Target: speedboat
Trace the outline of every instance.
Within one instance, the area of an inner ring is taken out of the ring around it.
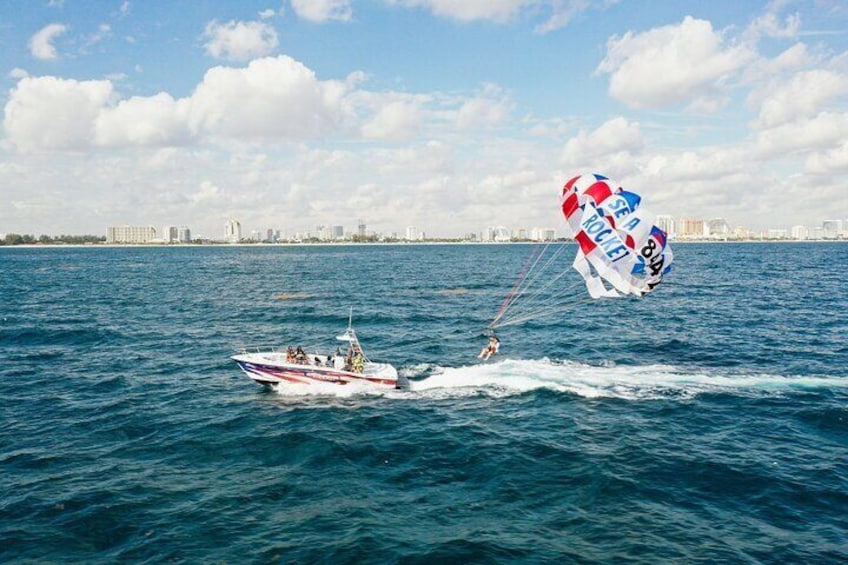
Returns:
[[[335,338],[348,343],[345,351],[338,347],[335,354],[307,353],[300,348],[279,348],[245,347],[231,357],[248,377],[258,384],[277,388],[282,385],[326,383],[338,385],[346,385],[350,383],[364,383],[383,388],[408,388],[408,381],[403,377],[399,377],[396,369],[391,364],[374,362],[367,358],[353,328],[349,325],[344,333]]]

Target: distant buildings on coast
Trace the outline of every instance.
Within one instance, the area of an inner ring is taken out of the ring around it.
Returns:
[[[715,218],[707,220],[695,217],[681,217],[678,221],[667,215],[657,215],[657,225],[666,231],[672,239],[697,241],[712,240],[726,241],[733,240],[831,240],[848,239],[848,220],[824,220],[820,226],[811,227],[796,225],[789,229],[777,228],[771,228],[757,231],[748,229],[743,226],[732,227],[724,218]]]
[[[468,232],[461,237],[443,238],[430,237],[425,231],[414,225],[407,226],[403,232],[395,232],[385,233],[369,230],[365,221],[359,220],[354,231],[350,231],[341,225],[318,225],[312,230],[296,232],[290,235],[284,234],[278,229],[268,229],[264,232],[253,230],[249,236],[242,236],[239,230],[239,239],[235,240],[235,231],[227,228],[225,238],[227,242],[299,243],[300,242],[413,242],[436,241],[497,242],[522,241],[554,241],[557,237],[556,230],[548,228],[516,229],[509,229],[503,226],[487,227],[479,232]]]
[[[462,237],[446,238],[429,237],[425,231],[414,225],[407,226],[403,232],[382,233],[369,230],[364,220],[359,220],[352,231],[341,225],[317,225],[314,229],[287,234],[279,229],[252,230],[249,234],[244,233],[241,223],[233,218],[225,223],[222,236],[217,238],[192,238],[190,229],[185,226],[166,226],[159,234],[153,226],[112,226],[107,229],[106,243],[116,244],[223,243],[298,243],[347,242],[405,242],[448,241],[494,243],[529,241],[553,241],[565,236],[550,228],[510,228],[503,226],[488,226],[478,232],[467,232]],[[706,219],[691,216],[675,217],[668,215],[657,215],[657,225],[669,234],[670,239],[681,241],[747,241],[778,240],[831,240],[848,239],[848,220],[824,220],[820,226],[810,227],[798,225],[790,229],[772,228],[757,231],[748,229],[743,226],[733,226],[723,218]]]
[[[474,242],[487,243],[552,241],[569,237],[567,233],[559,234],[553,228],[510,228],[503,226],[488,226],[477,232],[469,232],[460,237],[431,237],[418,226],[408,225],[403,232],[380,233],[369,229],[363,220],[359,220],[352,231],[341,225],[317,225],[314,229],[287,234],[279,229],[253,230],[246,235],[239,220],[231,219],[224,224],[221,236],[210,238],[194,235],[188,226],[166,225],[159,231],[153,226],[108,226],[106,232],[105,243],[117,245],[148,244],[221,244],[256,243],[425,242]],[[819,226],[796,225],[788,229],[772,228],[756,231],[740,226],[733,226],[723,218],[704,219],[685,215],[677,219],[669,215],[657,215],[657,225],[668,233],[673,241],[821,241],[848,240],[848,220],[823,220]],[[104,243],[102,236],[38,236],[0,233],[0,245],[39,244],[89,244]]]
[[[107,227],[106,244],[139,244],[160,243],[164,244],[177,243],[192,243],[191,230],[185,226],[165,226],[159,235],[154,226],[126,226],[113,226]]]
[[[185,243],[217,243],[221,244],[254,243],[375,242],[413,242],[436,241],[497,242],[524,241],[553,241],[557,239],[556,230],[551,228],[522,228],[512,229],[502,226],[489,226],[478,232],[471,232],[455,238],[432,238],[416,226],[407,226],[403,232],[382,233],[369,230],[364,220],[359,220],[353,232],[340,225],[317,225],[313,230],[296,232],[288,236],[279,229],[252,230],[249,235],[244,232],[240,221],[231,218],[225,223],[222,236],[218,238],[192,238],[191,231],[187,226],[165,226],[160,233],[152,226],[107,226],[106,244],[162,244]]]

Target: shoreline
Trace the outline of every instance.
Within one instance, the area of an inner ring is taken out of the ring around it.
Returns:
[[[571,240],[545,242],[541,241],[482,242],[464,241],[435,241],[366,242],[298,242],[263,243],[261,242],[225,243],[152,243],[122,244],[118,243],[58,244],[54,243],[44,244],[39,243],[11,245],[0,245],[0,249],[11,249],[20,248],[31,249],[90,248],[94,249],[117,248],[232,248],[255,247],[269,248],[276,247],[334,247],[395,246],[425,246],[448,245],[490,246],[509,245],[534,245],[556,243],[577,244]],[[703,244],[828,244],[848,243],[848,239],[814,240],[791,240],[781,239],[771,240],[750,239],[746,240],[670,240],[670,244],[676,245]]]

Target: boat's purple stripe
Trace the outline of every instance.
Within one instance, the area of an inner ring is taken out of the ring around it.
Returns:
[[[308,368],[300,369],[275,367],[243,361],[237,362],[245,372],[273,378],[283,379],[292,382],[309,384],[310,381],[337,384],[344,384],[354,380],[375,384],[396,386],[396,380],[375,378],[343,372],[345,373],[329,371],[317,372]],[[326,376],[331,378],[322,378]]]

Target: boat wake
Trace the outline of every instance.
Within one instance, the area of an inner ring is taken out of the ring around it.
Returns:
[[[430,368],[429,375],[421,379],[414,368],[403,371],[411,380],[411,391],[428,396],[461,396],[474,395],[507,396],[542,389],[571,394],[586,398],[618,398],[632,400],[643,400],[677,398],[684,399],[707,393],[755,394],[780,393],[826,388],[848,388],[848,377],[785,376],[762,374],[711,374],[707,372],[685,371],[672,366],[660,365],[636,366],[619,366],[611,363],[603,366],[592,366],[569,361],[542,360],[506,360],[494,363],[452,368]]]
[[[611,364],[599,366],[573,362],[542,360],[510,360],[459,367],[444,367],[426,364],[404,367],[400,372],[410,383],[408,390],[393,390],[377,389],[364,383],[353,383],[341,387],[334,384],[288,385],[279,389],[279,394],[287,396],[320,395],[346,397],[365,395],[404,399],[437,399],[479,396],[508,397],[536,390],[547,390],[589,398],[616,398],[630,400],[687,399],[703,394],[718,393],[752,396],[793,393],[821,389],[848,389],[848,377],[786,376],[763,374],[719,373],[683,369],[667,365],[626,366]]]

